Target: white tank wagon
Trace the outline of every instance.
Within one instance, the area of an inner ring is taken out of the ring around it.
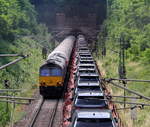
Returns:
[[[62,62],[64,63],[65,61],[65,65],[67,62],[67,66],[71,55],[75,40],[75,37],[73,36],[69,36],[62,42],[60,42],[62,43],[58,45],[54,50],[54,51],[51,52],[48,57],[47,62],[49,63],[53,62],[57,62],[61,63],[58,61],[57,60],[63,61]]]

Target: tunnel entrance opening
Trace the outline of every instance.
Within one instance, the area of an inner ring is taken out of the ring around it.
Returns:
[[[71,30],[69,34],[74,35],[76,37],[81,34],[83,35],[83,31],[82,31],[79,29],[75,29]]]
[[[50,32],[54,34],[54,35],[57,34],[61,32],[63,34],[60,34],[61,37],[66,35],[70,33],[69,32],[77,29],[80,30],[87,35],[88,35],[92,37],[96,36],[100,28],[100,26],[106,18],[107,2],[107,0],[61,0],[63,1],[57,0],[50,0],[52,1],[44,0],[31,0],[32,2],[35,6],[38,12],[38,18],[40,23],[45,23],[48,27]]]

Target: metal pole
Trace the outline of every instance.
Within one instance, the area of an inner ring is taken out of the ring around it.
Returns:
[[[109,96],[110,98],[113,97],[119,98],[123,98],[136,99],[143,99],[139,97],[126,96]]]
[[[13,127],[14,123],[14,113],[15,107],[15,103],[12,103],[12,108],[14,109],[12,109],[11,122],[11,127]]]
[[[135,91],[129,89],[123,86],[117,84],[111,81],[110,82],[111,84],[117,87],[125,90],[131,93],[141,97],[142,98],[146,100],[150,101],[150,97],[147,97]]]
[[[107,0],[107,19],[109,16],[109,0]]]
[[[150,104],[140,103],[128,102],[125,103],[128,104],[134,105],[132,104],[137,105],[146,106],[150,106]],[[114,103],[119,103],[124,104],[124,101],[119,101],[109,100]]]
[[[11,65],[15,64],[25,58],[29,56],[24,56],[22,57],[17,59],[11,62],[0,67],[0,71],[1,70]]]
[[[130,109],[131,110],[137,108],[141,109],[143,107],[139,106],[135,105],[137,106],[133,106],[124,108],[118,108],[115,110],[125,110]]]
[[[7,103],[7,107],[6,112],[8,112],[8,99],[7,97],[7,102],[5,103]],[[7,96],[9,95],[7,90]]]
[[[0,89],[0,93],[3,93],[8,91],[9,92],[21,92],[23,90],[19,89]]]
[[[123,38],[122,42],[123,40],[122,47],[122,55],[123,59],[122,57],[123,61],[123,68],[124,74],[124,78],[126,78],[126,74],[125,63],[125,43]],[[125,102],[126,102],[126,98],[124,97],[124,109],[126,107],[126,103]],[[123,81],[124,87],[126,87],[126,83],[127,82]],[[126,95],[126,91],[124,89],[124,96],[127,96]]]
[[[120,43],[120,47],[119,60],[119,66],[118,70],[119,72],[119,76],[120,78],[124,78],[125,80],[126,76],[125,61],[125,45],[124,42],[125,44],[123,34],[123,32],[120,36],[120,40],[119,38]],[[126,102],[125,104],[126,98],[124,98],[124,109],[126,105]],[[126,82],[124,81],[121,82],[125,85],[123,86],[126,87]],[[124,89],[124,96],[126,96],[126,92]]]
[[[134,82],[145,82],[150,83],[150,80],[146,80],[134,79],[121,79],[115,78],[112,78],[108,79],[105,80],[115,80],[122,81],[126,81],[129,82],[127,81]]]
[[[12,105],[12,109],[11,122],[11,127],[13,127],[14,121],[14,113],[15,107],[15,103],[13,101]],[[15,91],[13,94],[13,97],[15,97]]]
[[[11,100],[0,100],[0,102],[7,102],[12,103],[25,105],[29,105],[29,103],[23,102],[18,102]]]
[[[21,56],[23,55],[17,54],[0,54],[0,57],[14,57]]]

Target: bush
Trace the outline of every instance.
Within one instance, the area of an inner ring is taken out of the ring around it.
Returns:
[[[149,64],[150,64],[150,49],[146,49],[142,54],[143,59],[142,57],[142,59],[144,63]]]

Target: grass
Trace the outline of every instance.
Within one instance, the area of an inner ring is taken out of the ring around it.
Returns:
[[[126,127],[149,127],[150,125],[150,120],[149,122],[150,117],[149,112],[150,114],[150,107],[145,107],[143,110],[137,109],[137,119],[133,121],[132,119],[131,121],[131,110],[121,111],[119,111],[121,118],[125,126]],[[98,65],[99,66],[101,71],[104,76],[105,77],[110,78],[114,78],[118,77],[118,55],[108,51],[107,54],[107,56],[102,59],[100,56],[100,58],[96,58]],[[141,62],[134,62],[130,60],[127,60],[126,62],[127,78],[136,79],[140,79],[149,80],[150,78],[150,65],[146,65]],[[150,98],[150,87],[149,83],[145,83],[129,82],[127,86],[131,89],[141,93],[146,96],[149,96]],[[123,90],[120,89],[112,86],[110,86],[112,90],[112,94],[115,95],[123,95]],[[148,101],[142,100],[138,101],[138,100],[135,102],[140,102],[149,103]],[[127,93],[127,95],[131,96],[135,96],[133,94]],[[122,106],[118,104],[117,104],[118,107]],[[129,99],[128,99],[128,101],[134,101]]]

